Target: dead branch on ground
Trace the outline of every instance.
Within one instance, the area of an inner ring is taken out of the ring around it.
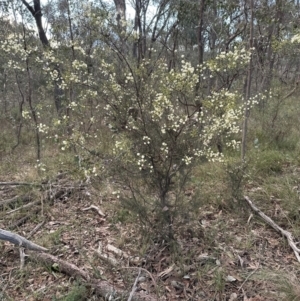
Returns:
[[[29,250],[44,252],[48,250],[47,249],[34,243],[19,235],[15,233],[1,229],[0,230],[0,240],[3,240],[8,241],[14,244],[19,247],[22,247]]]
[[[256,213],[268,224],[279,233],[287,239],[289,245],[292,249],[299,263],[300,261],[300,249],[298,248],[297,248],[296,244],[293,239],[293,237],[291,233],[285,230],[279,226],[269,217],[263,213],[260,209],[256,207],[250,199],[249,197],[245,196],[244,197],[245,199],[253,211]]]

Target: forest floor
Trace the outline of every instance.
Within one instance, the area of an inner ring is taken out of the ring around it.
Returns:
[[[231,300],[255,301],[264,300],[284,300],[289,295],[294,294],[293,300],[300,300],[300,294],[297,290],[297,279],[300,274],[300,265],[285,238],[269,226],[259,217],[253,213],[247,203],[228,204],[225,199],[205,202],[195,212],[196,217],[191,221],[186,220],[175,228],[176,243],[172,246],[154,241],[141,232],[132,214],[120,208],[118,200],[107,183],[103,183],[106,189],[100,192],[91,185],[72,179],[66,174],[61,175],[42,187],[7,185],[0,186],[0,205],[5,201],[17,197],[18,201],[0,207],[0,228],[15,232],[47,248],[49,253],[84,270],[100,281],[107,281],[113,286],[129,292],[139,274],[137,290],[153,296],[153,300]],[[57,271],[54,266],[46,266],[34,260],[34,251],[26,259],[24,268],[20,270],[19,249],[8,242],[0,241],[0,300],[44,300],[101,300],[85,282]],[[249,196],[259,208],[285,230],[290,231],[296,239],[300,237],[298,210],[292,218],[279,194],[269,192],[257,182],[249,181],[244,185],[244,194]],[[276,181],[271,186],[284,181],[289,173],[296,179],[300,179],[300,167],[287,165],[281,173],[276,175]],[[0,182],[28,182],[28,177],[20,172],[17,176],[7,174],[0,178]],[[212,185],[205,192],[212,200],[214,192],[223,190],[225,184],[220,180]],[[186,195],[191,198],[198,183],[194,180],[194,186],[188,188]],[[295,192],[294,199],[299,198],[297,188],[294,184],[290,191]],[[92,205],[103,211],[105,216],[93,209],[84,210]],[[34,201],[39,201],[32,206],[18,208]],[[34,233],[30,233],[37,225],[42,226]],[[122,251],[122,256],[118,255],[113,247]]]

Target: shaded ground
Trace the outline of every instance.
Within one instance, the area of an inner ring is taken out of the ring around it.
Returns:
[[[144,290],[150,293],[158,300],[247,300],[251,301],[266,300],[283,300],[284,294],[279,288],[284,278],[293,279],[299,275],[300,267],[293,252],[283,238],[256,216],[252,216],[247,204],[236,204],[237,210],[230,210],[222,202],[203,205],[197,214],[198,218],[177,228],[176,235],[178,244],[172,247],[154,242],[142,235],[129,213],[118,209],[118,200],[108,190],[102,195],[88,184],[82,189],[75,189],[51,202],[46,202],[45,193],[37,188],[9,186],[0,186],[1,201],[34,190],[32,194],[33,198],[40,197],[44,204],[37,204],[37,214],[32,213],[36,207],[11,213],[9,212],[23,204],[14,204],[13,208],[8,206],[1,206],[0,228],[8,230],[23,215],[32,214],[31,218],[22,225],[12,230],[25,237],[41,222],[45,222],[41,228],[29,239],[48,248],[50,253],[78,266],[98,278],[107,280],[114,286],[130,291],[141,267],[138,290]],[[28,259],[24,269],[20,272],[19,251],[9,243],[0,241],[0,300],[100,300],[93,293],[93,289],[85,288],[70,277],[59,273],[52,267],[46,267]],[[265,213],[287,230],[297,236],[297,221],[291,221],[281,206],[281,201],[274,196],[268,200],[262,198],[260,187],[253,183],[246,187],[247,193]],[[115,266],[96,255],[99,244],[103,254],[118,260]],[[115,246],[127,255],[120,258],[105,248],[109,245]],[[69,187],[78,187],[78,182],[73,182],[65,178],[60,184],[60,188]],[[101,217],[95,210],[81,210],[93,204],[105,212],[106,218]]]

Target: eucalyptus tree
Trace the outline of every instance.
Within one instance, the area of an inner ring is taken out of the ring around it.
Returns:
[[[42,18],[43,14],[42,13],[42,9],[40,0],[35,0],[33,1],[33,5],[30,5],[28,1],[24,0],[21,0],[24,5],[31,14],[35,21],[36,27],[38,32],[39,38],[46,51],[50,48],[50,44],[43,25]],[[56,109],[58,114],[61,116],[63,112],[65,104],[63,103],[64,93],[61,87],[61,81],[60,68],[58,64],[53,64],[52,68],[58,74],[57,79],[59,79],[54,81],[54,97]]]

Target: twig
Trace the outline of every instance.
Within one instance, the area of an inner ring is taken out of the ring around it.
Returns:
[[[271,218],[266,215],[258,208],[257,208],[249,198],[250,197],[244,196],[244,198],[250,206],[252,210],[256,213],[268,224],[274,229],[287,239],[289,245],[292,249],[299,263],[300,261],[300,249],[298,248],[297,247],[293,239],[293,237],[291,233],[285,230],[276,224]]]
[[[25,255],[24,248],[22,247],[19,248],[20,260],[20,269],[21,271],[24,267],[25,263],[25,259],[26,253]]]
[[[257,268],[248,275],[241,285],[238,290],[239,292],[243,287],[244,285],[253,274],[258,270],[260,266],[257,267]]]
[[[156,300],[159,300],[159,297],[157,287],[156,281],[154,279],[152,274],[147,270],[143,268],[139,267],[140,271],[141,270],[147,273],[150,277],[152,281],[156,291],[157,297],[158,299]],[[137,269],[138,267],[121,267],[118,269]]]
[[[36,226],[29,234],[27,237],[28,239],[36,233],[46,222],[45,220],[43,221]]]
[[[137,285],[139,277],[141,272],[141,268],[139,268],[139,272],[137,277],[136,278],[130,294],[127,300],[127,301],[131,301],[135,292],[137,288]]]

